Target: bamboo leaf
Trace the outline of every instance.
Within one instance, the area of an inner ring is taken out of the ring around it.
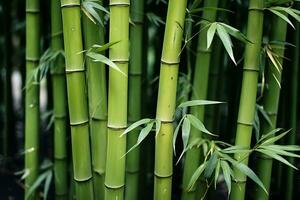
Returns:
[[[278,129],[275,129],[266,134],[262,136],[260,140],[257,142],[259,143],[273,135],[283,129],[279,128],[276,128]]]
[[[216,153],[213,153],[209,160],[208,159],[207,165],[204,172],[204,176],[207,178],[210,178],[212,174],[216,167],[218,161],[218,157]]]
[[[246,165],[242,163],[238,162],[235,161],[234,166],[240,171],[251,179],[257,184],[264,190],[267,195],[268,193],[265,187],[261,181],[253,171]]]
[[[152,123],[148,123],[146,127],[142,129],[138,137],[137,143],[127,151],[125,155],[123,157],[127,154],[131,152],[134,149],[148,136],[152,129],[154,124],[154,121],[150,122]]]
[[[38,177],[36,180],[29,189],[28,192],[25,197],[25,200],[29,199],[29,198],[33,193],[42,183],[49,175],[50,172],[51,174],[51,170],[48,170],[44,172],[40,175]]]
[[[91,58],[95,60],[92,61],[97,62],[101,62],[107,65],[113,69],[119,72],[123,75],[127,77],[127,75],[113,62],[108,58],[101,54],[92,52],[88,52],[86,55]]]
[[[244,34],[237,29],[227,24],[223,23],[217,23],[219,24],[224,27],[224,28],[230,35],[239,40],[245,43],[249,43],[248,42],[252,43]]]
[[[177,126],[174,132],[173,137],[173,146],[174,154],[176,157],[176,141],[179,131],[180,127],[182,123],[185,118],[185,116],[183,116]]]
[[[130,132],[138,127],[142,125],[147,124],[153,121],[153,119],[145,118],[146,119],[142,119],[130,125],[124,132],[121,136],[122,136]]]
[[[215,190],[217,186],[218,177],[219,179],[220,169],[221,161],[219,158],[216,166],[215,174],[214,181]]]
[[[121,41],[116,41],[114,42],[110,42],[103,45],[94,44],[91,49],[91,51],[96,52],[94,53],[98,53],[104,51],[108,49],[112,46],[120,42]]]
[[[216,136],[216,137],[218,136],[214,134],[207,130],[202,122],[197,118],[194,115],[188,114],[187,117],[192,125],[197,129],[200,131],[209,135]]]
[[[221,104],[225,102],[214,101],[204,100],[190,100],[192,101],[187,101],[183,103],[182,103],[177,107],[180,108],[195,106],[201,106],[206,105]]]
[[[53,171],[51,170],[46,179],[45,182],[43,196],[44,194],[44,200],[47,200],[49,190],[53,175]]]
[[[270,11],[271,11],[271,12],[285,21],[289,24],[295,29],[294,25],[293,24],[288,18],[287,16],[276,10],[271,8],[267,9]]]
[[[216,32],[217,25],[216,23],[212,23],[208,29],[207,32],[207,49],[209,49],[212,43],[214,36]]]
[[[192,176],[189,182],[187,190],[190,191],[193,189],[197,181],[201,175],[204,171],[206,167],[207,163],[208,162],[205,162],[201,164],[196,170]]]
[[[290,130],[286,131],[279,135],[274,137],[272,137],[268,139],[261,143],[261,146],[266,145],[272,144],[284,137],[284,136],[290,132]]]
[[[224,177],[225,182],[228,190],[228,195],[230,194],[231,190],[231,169],[229,165],[226,161],[222,160],[220,161],[222,170]]]
[[[217,32],[227,52],[231,59],[235,64],[236,66],[237,64],[234,57],[233,52],[232,46],[232,42],[229,35],[226,31],[226,30],[223,26],[218,24],[217,27]]]
[[[190,131],[191,127],[190,122],[188,118],[185,118],[183,122],[182,129],[182,134],[183,148],[186,149],[188,144],[190,133]]]
[[[258,149],[255,151],[257,151],[270,157],[277,160],[282,163],[283,163],[292,168],[297,170],[297,168],[286,160],[286,159],[279,155],[275,153],[275,151],[264,149]]]

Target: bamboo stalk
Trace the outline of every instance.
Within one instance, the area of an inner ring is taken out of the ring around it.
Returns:
[[[25,93],[25,159],[25,169],[29,170],[29,174],[25,180],[25,197],[28,193],[28,189],[34,183],[37,178],[39,171],[39,130],[39,85],[33,83],[35,80],[29,80],[34,69],[38,66],[40,53],[40,46],[39,42],[40,36],[40,9],[39,7],[40,5],[38,0],[27,0],[26,3],[26,81],[27,85]],[[35,199],[36,195],[35,191],[28,199]]]
[[[249,3],[248,19],[247,30],[247,37],[253,43],[247,43],[246,47],[243,71],[243,78],[240,99],[239,111],[238,115],[236,136],[235,145],[243,147],[248,148],[250,147],[253,125],[255,111],[256,101],[256,97],[258,80],[259,68],[261,45],[262,40],[263,24],[263,19],[264,15],[263,11],[264,7],[264,0],[250,0]],[[236,181],[233,182],[231,196],[230,194],[230,199],[235,200],[239,200],[244,199],[245,195],[246,177],[242,172],[235,168],[234,171]],[[234,156],[236,160],[240,161],[245,164],[248,164],[248,155],[244,153],[236,153]]]
[[[201,99],[207,99],[207,90],[208,86],[209,72],[211,60],[211,52],[212,48],[207,49],[207,32],[208,28],[205,28],[206,25],[200,26],[198,39],[197,54],[195,66],[195,72],[194,74],[192,100]],[[200,164],[202,162],[200,157],[201,151],[197,148],[192,148],[186,152],[183,175],[183,185],[182,200],[191,200],[196,198],[197,194],[195,188],[188,192],[187,189],[190,180],[193,174]],[[209,22],[213,22],[216,20],[217,12],[216,10],[204,10],[202,18]],[[204,122],[204,107],[200,107],[195,107],[191,108],[191,113]],[[201,137],[201,133],[196,129],[192,128],[189,142],[197,139]],[[218,7],[218,0],[204,0],[204,7]],[[206,187],[201,184],[200,190],[206,190]],[[204,192],[199,191],[201,196]]]
[[[298,106],[297,101],[298,103],[298,98],[299,78],[298,80],[299,74],[299,47],[300,43],[299,39],[300,35],[299,24],[298,22],[295,26],[296,28],[294,35],[293,41],[296,46],[294,49],[293,62],[291,72],[291,82],[290,95],[291,93],[290,100],[290,106],[288,106],[288,110],[290,110],[289,114],[288,115],[290,120],[289,123],[289,127],[292,128],[291,132],[288,136],[286,144],[290,145],[294,145],[296,144],[297,136],[297,119],[298,113],[297,115]],[[283,176],[286,176],[286,187],[285,192],[284,199],[288,200],[292,200],[294,196],[293,194],[294,190],[294,184],[295,174],[292,168],[285,168],[287,173]],[[287,158],[290,163],[294,164],[295,160],[294,158]],[[298,10],[299,9],[299,5],[297,5]]]
[[[92,175],[90,149],[89,128],[88,105],[86,91],[85,69],[83,62],[83,54],[81,53],[83,49],[80,16],[80,0],[61,0],[63,27],[65,52],[66,66],[67,91],[68,95],[68,100],[71,131],[72,151],[74,175],[74,179],[76,182],[76,196],[78,200],[87,199],[93,199]]]
[[[273,125],[270,125],[265,119],[262,123],[262,128],[261,130],[262,134],[266,134],[275,129],[276,128],[278,108],[279,103],[280,91],[280,87],[277,82],[277,81],[281,82],[281,70],[279,73],[275,67],[270,61],[268,67],[266,86],[267,85],[263,98],[263,105],[264,109],[267,113]],[[270,191],[270,187],[272,170],[272,159],[268,157],[262,155],[258,155],[258,158],[256,162],[257,168],[257,174],[260,179],[263,183],[267,190]],[[270,41],[278,41],[285,42],[286,38],[287,28],[287,23],[280,18],[276,16],[272,21],[272,30],[271,32]],[[255,194],[255,199],[260,199],[265,200],[269,199],[269,197],[264,190],[257,186],[256,185]],[[284,48],[274,48],[273,50],[279,57],[279,61],[281,65],[283,64]],[[275,75],[276,79],[273,77]]]
[[[166,25],[162,52],[160,74],[156,119],[161,121],[161,126],[159,132],[156,137],[155,156],[155,164],[154,195],[154,199],[159,200],[170,200],[171,198],[173,166],[173,154],[172,147],[173,129],[173,124],[176,102],[176,95],[177,83],[180,59],[180,54],[183,35],[183,30],[185,19],[185,11],[187,4],[187,0],[183,0],[179,1],[175,0],[169,0]]]
[[[123,199],[125,180],[125,171],[126,163],[125,159],[126,147],[126,136],[120,137],[127,127],[127,115],[128,81],[128,77],[113,69],[109,69],[108,112],[108,130],[106,170],[105,183],[106,188],[105,195],[105,200],[116,199]],[[120,42],[112,46],[109,52],[110,60],[116,63],[123,73],[128,74],[129,48],[129,18],[130,0],[110,0],[110,34],[109,38],[110,42],[120,41]]]
[[[67,161],[67,141],[66,143],[67,133],[66,127],[67,119],[66,121],[67,113],[66,91],[65,68],[63,57],[59,57],[56,61],[54,67],[51,71],[52,81],[53,102],[54,118],[54,158],[55,188],[56,199],[67,199],[68,192]],[[61,16],[60,7],[60,0],[51,0],[51,49],[55,51],[59,51],[63,50],[62,20]]]
[[[128,122],[133,123],[141,119],[142,91],[142,75],[143,53],[143,34],[144,12],[144,1],[137,0],[133,0],[131,3],[131,19],[134,25],[131,25],[130,30],[130,43],[131,41],[130,50],[131,54],[129,70],[129,91],[128,102],[129,100],[128,109]],[[139,191],[140,160],[140,147],[137,147],[131,152],[127,155],[126,162],[126,186],[125,199],[137,200]],[[128,135],[127,148],[131,147],[136,143],[139,134],[139,130],[135,130]]]
[[[104,195],[105,187],[104,183],[105,175],[106,150],[107,128],[107,106],[106,75],[105,64],[100,62],[93,62],[91,58],[87,58],[86,60],[89,104],[90,128],[91,132],[92,157],[94,180],[94,190],[96,199],[104,199]],[[84,27],[85,45],[85,49],[89,49],[92,45],[97,44],[104,44],[104,27],[100,27],[100,25],[94,24],[89,18],[85,16],[84,18]],[[97,1],[98,5],[102,5],[102,0]],[[99,13],[99,14],[103,21],[103,13]]]

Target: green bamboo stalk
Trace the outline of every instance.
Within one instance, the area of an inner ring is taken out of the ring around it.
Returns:
[[[26,81],[27,84],[25,94],[25,160],[25,169],[29,170],[29,174],[25,180],[25,197],[28,193],[28,189],[34,183],[37,178],[39,171],[39,135],[38,137],[39,129],[39,85],[33,83],[34,80],[29,80],[35,68],[38,66],[40,53],[40,46],[39,42],[40,36],[40,7],[39,0],[27,0],[26,3]],[[28,199],[35,199],[36,195],[35,191]]]
[[[131,41],[130,50],[131,54],[129,70],[129,90],[128,119],[129,123],[133,123],[141,119],[141,115],[142,95],[141,93],[142,89],[142,75],[143,53],[143,34],[144,12],[144,1],[137,0],[133,0],[131,3],[131,19],[134,25],[130,26],[130,43]],[[137,147],[131,152],[127,155],[126,162],[126,186],[125,199],[137,200],[139,191],[140,160],[140,147]],[[131,148],[136,142],[140,131],[136,129],[128,135],[127,148]]]
[[[94,190],[96,199],[104,199],[104,195],[105,187],[104,183],[105,175],[106,150],[107,120],[107,102],[106,79],[106,75],[105,64],[100,62],[95,62],[90,58],[86,58],[87,74],[88,89],[89,105],[89,110],[91,137],[92,153],[92,157],[94,180]],[[85,49],[89,49],[95,44],[104,44],[104,27],[100,27],[100,25],[94,24],[86,15],[83,19],[84,25]],[[98,0],[99,5],[102,5],[102,0]],[[103,20],[103,13],[99,13],[100,16]]]
[[[299,47],[300,43],[299,38],[300,36],[299,23],[295,24],[296,30],[294,34],[294,43],[296,46],[296,48],[294,48],[294,52],[293,61],[291,72],[291,92],[290,105],[288,109],[290,114],[288,114],[290,121],[289,125],[292,129],[290,134],[288,135],[287,142],[288,145],[292,145],[296,144],[297,132],[297,113],[298,105],[297,107],[298,98],[299,78],[298,80],[299,74]],[[286,175],[285,173],[286,179],[285,199],[288,200],[292,200],[293,198],[294,184],[294,176],[295,176],[294,172],[292,168],[286,168]],[[288,158],[288,161],[293,164],[295,159],[293,158]],[[299,5],[297,7],[299,10]]]
[[[89,128],[88,105],[86,91],[85,69],[83,62],[84,61],[82,52],[83,48],[80,15],[80,0],[61,0],[63,27],[65,52],[66,68],[67,89],[70,120],[71,129],[72,151],[74,175],[74,179],[76,182],[76,196],[78,200],[87,199],[93,199],[92,175],[90,149]]]
[[[67,133],[66,127],[67,119],[66,121],[67,113],[66,91],[65,68],[63,57],[59,57],[51,71],[52,81],[53,102],[54,118],[54,158],[55,188],[56,199],[67,199],[68,192],[67,161],[67,141],[66,143]],[[51,0],[51,49],[54,51],[59,51],[63,50],[62,20],[61,16],[60,7],[60,0]]]
[[[110,60],[116,63],[118,67],[122,70],[123,74],[111,68],[109,69],[108,116],[108,130],[106,170],[105,183],[106,188],[105,193],[105,200],[116,199],[123,199],[124,194],[125,176],[125,171],[126,163],[125,159],[126,147],[126,136],[120,137],[127,127],[128,79],[127,75],[128,73],[129,49],[129,18],[130,0],[110,0],[110,34],[109,38],[110,42],[119,42],[111,47],[109,52]]]
[[[243,147],[248,148],[250,147],[253,125],[255,111],[256,101],[256,97],[258,80],[259,70],[260,56],[262,37],[263,28],[264,6],[264,0],[250,0],[249,3],[248,19],[247,30],[247,37],[252,43],[247,43],[246,46],[244,63],[243,72],[243,78],[240,99],[239,111],[238,115],[236,136],[235,145]],[[231,200],[243,200],[245,196],[246,176],[236,168],[234,170],[236,181],[234,181],[232,187],[232,191],[230,197]],[[238,160],[245,164],[248,164],[248,155],[244,153],[237,153],[233,156]]]
[[[261,130],[262,134],[266,134],[275,129],[276,128],[278,108],[279,103],[280,91],[280,87],[277,82],[277,81],[281,82],[281,72],[282,71],[278,72],[275,66],[269,61],[266,83],[267,87],[264,94],[263,99],[263,106],[269,117],[272,124],[269,124],[265,119],[262,123],[262,128]],[[256,160],[257,170],[257,174],[260,179],[263,183],[268,192],[270,188],[272,169],[272,158],[261,155],[258,155],[258,159]],[[287,28],[287,23],[280,18],[276,16],[277,17],[273,17],[272,23],[272,27],[270,39],[272,41],[278,41],[285,42],[286,38]],[[258,186],[256,186],[254,197],[258,200],[266,200],[270,197],[265,193],[265,191]],[[274,48],[273,50],[279,57],[279,61],[281,65],[283,64],[284,48]],[[273,77],[275,75],[276,79]]]
[[[207,49],[207,32],[208,28],[205,28],[206,25],[200,26],[198,39],[197,54],[195,66],[195,72],[194,74],[192,100],[201,99],[207,99],[207,92],[209,75],[209,71],[211,60],[211,48]],[[200,158],[201,151],[197,148],[192,148],[186,152],[183,175],[183,185],[182,200],[190,200],[195,199],[197,195],[195,187],[192,191],[187,191],[188,184],[193,174],[200,164],[202,162]],[[209,22],[213,22],[216,20],[217,12],[216,10],[204,10],[203,13],[202,18]],[[204,107],[193,107],[190,112],[202,121],[204,120]],[[201,137],[201,133],[196,129],[192,128],[189,142],[197,139]],[[218,0],[204,0],[204,7],[218,7]],[[201,191],[202,189],[206,190],[206,187],[201,187]],[[200,191],[200,195],[204,192]]]
[[[167,16],[163,47],[161,61],[160,75],[156,119],[161,121],[161,126],[159,132],[156,137],[155,156],[154,200],[171,200],[173,165],[173,153],[172,149],[173,129],[173,124],[176,102],[176,95],[177,83],[180,59],[180,54],[183,35],[183,29],[185,21],[185,10],[187,6],[187,0],[183,0],[179,1],[175,0],[170,0],[169,2]]]

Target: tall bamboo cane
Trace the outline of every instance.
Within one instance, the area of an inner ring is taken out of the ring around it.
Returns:
[[[25,169],[29,170],[29,174],[25,180],[25,196],[27,195],[29,186],[30,188],[38,176],[39,168],[39,153],[38,155],[39,147],[39,135],[38,137],[39,129],[39,87],[37,84],[33,84],[34,80],[29,80],[34,70],[38,65],[40,53],[40,45],[39,41],[40,37],[40,7],[39,0],[27,0],[26,3],[26,81],[27,85],[25,93],[25,159]],[[36,194],[32,194],[29,199],[34,199]]]
[[[277,81],[281,82],[281,70],[279,73],[275,67],[270,61],[268,67],[266,86],[267,85],[263,98],[263,105],[264,109],[267,113],[272,123],[271,126],[265,119],[262,124],[262,134],[266,134],[276,128],[277,116],[278,108],[280,93],[280,87],[277,82]],[[272,159],[268,157],[262,155],[258,155],[258,158],[256,162],[257,168],[257,175],[261,179],[268,192],[270,187],[272,170]],[[273,41],[279,41],[284,42],[286,38],[287,28],[287,23],[279,17],[276,16],[272,21],[272,28],[270,40]],[[255,195],[255,199],[259,199],[266,200],[269,198],[265,191],[259,187],[256,186]],[[283,62],[284,48],[274,48],[274,52],[279,56],[279,61],[281,65]],[[274,75],[276,78],[275,80]]]
[[[66,118],[67,112],[66,90],[65,69],[64,61],[62,57],[59,57],[56,61],[54,67],[51,71],[52,81],[53,98],[54,116],[54,155],[55,163],[54,161],[55,185],[55,189],[56,199],[67,199],[68,189],[68,183],[67,170],[68,166],[67,157],[67,141],[66,143],[67,133],[66,126],[67,122]],[[62,19],[60,8],[60,0],[51,0],[51,49],[54,51],[59,51],[63,50]]]
[[[126,136],[120,137],[126,128],[127,126],[127,115],[128,81],[128,77],[121,73],[113,69],[109,69],[109,84],[108,107],[108,130],[106,170],[105,183],[106,187],[105,196],[105,200],[116,199],[123,199],[125,179],[125,158],[124,154],[126,153]],[[123,73],[128,74],[129,48],[129,18],[130,0],[110,0],[110,34],[109,38],[110,42],[119,42],[111,47],[109,52],[110,60],[116,63]]]
[[[300,39],[299,41],[300,33],[300,27],[298,22],[295,27],[296,27],[296,30],[294,34],[294,43],[296,46],[295,50],[294,48],[293,62],[291,72],[291,86],[290,90],[291,96],[289,109],[290,111],[288,115],[290,120],[289,126],[293,129],[287,139],[287,144],[290,145],[294,145],[296,144],[297,132],[297,119],[298,113],[297,115],[298,107],[297,102],[298,102],[299,74],[299,51]],[[293,198],[294,182],[294,177],[295,175],[293,169],[289,168],[285,168],[286,170],[286,184],[285,197],[284,199],[288,200],[292,200]],[[293,158],[288,158],[288,161],[293,164],[295,159]],[[300,6],[298,4],[297,8],[299,9]]]
[[[242,147],[249,148],[250,147],[256,103],[256,97],[258,80],[259,68],[261,45],[262,40],[263,24],[263,19],[264,15],[263,11],[264,5],[264,0],[250,0],[249,3],[248,19],[247,30],[247,37],[253,43],[247,43],[245,53],[244,65],[243,70],[243,78],[240,99],[239,111],[238,115],[236,137],[235,144]],[[235,168],[234,171],[236,182],[233,182],[232,193],[231,191],[230,199],[235,200],[239,200],[244,199],[245,193],[246,180],[246,176]],[[248,165],[248,156],[244,153],[235,153],[234,158]]]
[[[180,57],[181,43],[182,45],[183,30],[185,18],[185,11],[187,4],[187,0],[183,0],[179,1],[175,0],[170,0],[169,2],[167,16],[161,61],[160,75],[158,97],[156,118],[161,121],[161,126],[159,132],[156,137],[155,156],[155,172],[154,199],[159,200],[171,200],[173,165],[172,140],[173,136],[173,122],[176,103],[176,94]]]
[[[141,119],[141,107],[142,103],[141,101],[142,93],[141,95],[142,87],[142,77],[143,51],[143,38],[144,6],[144,1],[137,0],[133,0],[131,3],[131,19],[134,24],[130,28],[130,37],[131,41],[130,50],[132,56],[130,57],[129,76],[129,89],[128,120],[130,124]],[[140,148],[138,147],[128,154],[126,160],[126,186],[125,199],[130,199],[135,200],[139,199],[138,197],[140,162]],[[128,135],[127,146],[129,148],[133,146],[136,142],[138,138],[139,130],[135,130]]]
[[[63,27],[65,52],[66,66],[67,87],[70,121],[71,129],[72,151],[74,175],[74,179],[76,182],[76,196],[78,200],[87,199],[93,199],[92,175],[90,150],[89,127],[88,106],[86,88],[85,71],[83,61],[83,54],[81,53],[83,49],[80,15],[80,0],[61,0]]]
[[[206,99],[207,95],[207,91],[209,75],[209,71],[211,60],[211,48],[207,49],[207,32],[208,28],[205,28],[206,25],[200,26],[198,39],[197,54],[195,66],[195,70],[193,83],[193,87],[192,100],[199,99]],[[196,188],[188,192],[187,189],[190,180],[195,171],[199,166],[201,161],[200,157],[201,151],[197,148],[193,148],[187,151],[185,160],[184,164],[183,181],[183,187],[182,200],[191,200],[196,198]],[[210,22],[214,22],[216,19],[217,10],[204,10],[203,13],[202,18]],[[204,121],[204,107],[194,107],[191,109],[191,113],[201,120]],[[190,142],[202,136],[201,134],[196,128],[191,128]],[[218,0],[204,0],[204,7],[218,7]]]
[[[91,58],[87,58],[86,62],[87,70],[88,93],[89,99],[89,109],[90,125],[91,135],[92,155],[92,159],[94,175],[94,190],[96,199],[104,199],[104,180],[106,156],[107,114],[107,105],[106,76],[106,72],[104,63],[98,62],[93,62]],[[104,27],[94,24],[88,17],[84,17],[84,27],[85,45],[85,49],[89,49],[92,45],[97,44],[104,44]],[[99,13],[102,19],[103,19],[103,13]],[[102,0],[99,0],[98,3],[102,4]]]

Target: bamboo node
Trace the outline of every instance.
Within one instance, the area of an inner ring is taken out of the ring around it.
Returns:
[[[172,65],[179,65],[180,63],[180,61],[174,61],[176,62],[172,61],[168,61],[161,59],[161,64]]]

